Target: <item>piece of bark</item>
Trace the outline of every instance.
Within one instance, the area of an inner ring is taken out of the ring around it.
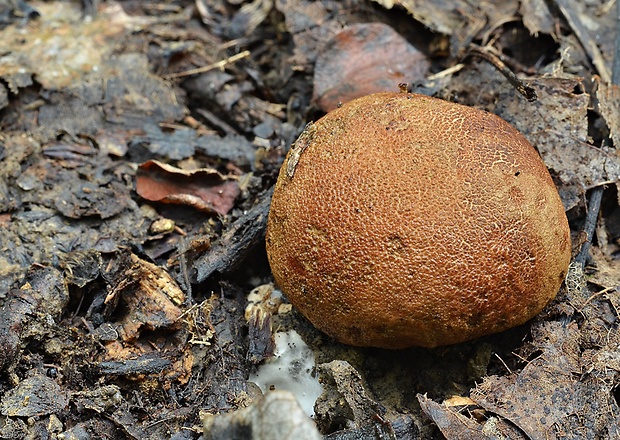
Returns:
[[[105,361],[98,364],[98,373],[105,375],[129,376],[147,374],[155,374],[160,373],[171,366],[171,361],[156,353],[151,353],[139,357],[135,359],[127,359],[116,361]]]
[[[264,238],[265,234],[269,209],[273,192],[273,187],[261,196],[259,202],[242,217],[235,221],[230,227],[205,255],[198,258],[195,262],[192,276],[193,282],[200,283],[204,281],[215,272],[225,273],[234,270],[243,260],[248,253]]]

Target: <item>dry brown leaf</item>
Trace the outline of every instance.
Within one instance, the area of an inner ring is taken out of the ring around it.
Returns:
[[[461,406],[476,405],[476,403],[468,397],[462,396],[453,396],[443,401],[443,406],[448,407]]]
[[[468,412],[460,412],[453,409],[445,403],[439,404],[418,393],[417,397],[420,404],[422,411],[438,426],[442,433],[447,439],[469,440],[481,440],[504,439],[518,440],[525,439],[522,433],[504,420],[497,417],[486,414],[483,418],[485,422],[480,422],[473,418],[466,415],[473,415]],[[476,405],[470,398],[468,405]]]
[[[185,295],[176,282],[164,268],[143,260],[132,254],[131,258],[133,265],[125,272],[123,280],[106,296],[105,303],[111,303],[120,297],[124,304],[123,310],[127,311],[126,315],[122,317],[119,330],[120,337],[126,341],[137,339],[143,329],[152,330],[175,327],[182,313],[181,309],[177,306],[185,302]]]
[[[180,204],[194,207],[199,210],[207,212],[214,212],[224,216],[234,205],[235,200],[240,191],[237,181],[225,177],[215,170],[211,169],[202,169],[190,171],[183,170],[157,161],[148,161],[139,166],[136,179],[136,190],[140,196],[147,200],[173,204]]]
[[[424,396],[418,394],[418,400],[422,410],[438,427],[444,436],[449,439],[478,440],[489,440],[492,438],[485,435],[482,431],[482,426],[474,420],[464,416],[458,412],[439,404]]]
[[[342,23],[347,23],[346,10],[327,10],[323,2],[304,0],[276,0],[276,9],[283,14],[288,32],[292,35],[294,43],[294,55],[287,60],[294,70],[311,70],[316,60],[318,51],[323,43],[342,28]]]
[[[343,29],[326,42],[318,56],[315,68],[313,100],[326,112],[334,109],[341,103],[372,93],[388,91],[397,91],[400,83],[419,81],[425,77],[429,67],[429,63],[424,54],[417,50],[392,28],[382,23],[365,23],[350,26]]]
[[[581,350],[582,334],[576,322],[567,324],[559,322],[543,322],[533,328],[534,347],[542,353],[527,365],[520,373],[508,376],[491,376],[471,392],[471,398],[486,410],[504,417],[521,429],[532,440],[576,439],[591,438],[617,438],[620,433],[617,416],[620,410],[612,394],[615,372],[594,368],[586,375],[582,368]]]

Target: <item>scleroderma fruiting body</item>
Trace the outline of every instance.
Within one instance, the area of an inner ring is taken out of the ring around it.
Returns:
[[[396,348],[411,346],[433,347],[457,343],[520,325],[536,315],[555,296],[565,276],[571,255],[569,228],[562,204],[545,164],[528,141],[506,122],[487,112],[425,96],[405,93],[380,93],[353,100],[308,126],[287,156],[276,185],[268,221],[267,250],[274,279],[293,304],[320,330],[340,341],[351,345]]]

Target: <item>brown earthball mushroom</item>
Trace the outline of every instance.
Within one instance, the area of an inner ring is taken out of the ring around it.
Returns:
[[[563,206],[545,165],[531,144],[509,124],[491,113],[425,96],[405,93],[379,93],[353,100],[306,127],[286,158],[278,178],[269,215],[266,246],[275,281],[296,308],[321,331],[346,344],[397,349],[409,346],[433,347],[457,343],[520,325],[539,313],[556,294],[566,274],[571,255],[570,231]]]

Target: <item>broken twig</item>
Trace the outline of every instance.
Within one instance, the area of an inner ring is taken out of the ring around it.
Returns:
[[[535,90],[526,84],[514,74],[510,68],[501,60],[501,58],[492,52],[487,47],[483,47],[473,44],[470,45],[468,55],[479,57],[489,62],[509,81],[511,85],[529,101],[532,102],[537,100],[537,95]]]
[[[164,76],[165,79],[171,79],[194,75],[207,72],[215,69],[219,69],[223,68],[228,64],[230,64],[247,57],[250,55],[250,51],[247,50],[235,55],[230,57],[212,64],[198,68],[192,69],[186,71],[170,74]]]

